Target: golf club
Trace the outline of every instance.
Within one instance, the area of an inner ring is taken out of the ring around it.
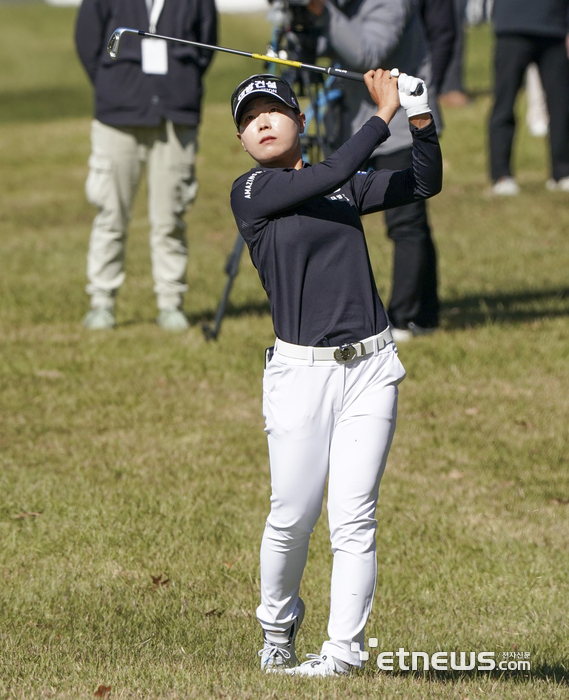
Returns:
[[[332,67],[322,67],[318,66],[261,54],[253,53],[195,42],[172,37],[163,36],[131,28],[120,27],[115,30],[109,40],[107,47],[108,54],[112,59],[117,60],[122,37],[126,33],[146,37],[160,39],[217,51],[243,56],[295,68],[300,68],[328,75],[364,82],[363,74]],[[424,89],[421,83],[414,94],[421,95]]]

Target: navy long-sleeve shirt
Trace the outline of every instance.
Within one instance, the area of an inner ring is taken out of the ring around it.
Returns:
[[[299,169],[254,167],[235,181],[231,194],[231,206],[240,232],[249,247],[251,256],[269,300],[275,332],[278,338],[291,343],[310,346],[325,345],[335,346],[364,339],[381,332],[388,324],[386,313],[378,294],[371,266],[361,219],[362,215],[405,204],[437,194],[442,186],[442,159],[434,122],[420,130],[410,126],[413,137],[413,166],[407,170],[358,172],[377,146],[389,136],[388,127],[382,119],[374,116],[336,152],[320,163]]]

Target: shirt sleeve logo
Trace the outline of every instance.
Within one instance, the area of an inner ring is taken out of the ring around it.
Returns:
[[[244,198],[251,199],[252,193],[252,186],[255,179],[262,171],[255,171],[250,175],[246,181],[244,191]]]

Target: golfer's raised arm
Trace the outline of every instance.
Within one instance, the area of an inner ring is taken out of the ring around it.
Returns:
[[[372,117],[354,136],[327,159],[314,165],[297,170],[293,169],[259,169],[255,175],[255,168],[250,173],[249,178],[236,181],[231,196],[233,210],[246,222],[260,221],[300,205],[316,196],[329,194],[352,177],[367,161],[377,146],[388,138],[389,130],[383,121]]]
[[[365,84],[374,103],[378,106],[378,110],[375,115],[383,119],[388,125],[400,106],[400,102],[398,90],[397,78],[392,76],[390,72],[379,69],[367,71],[364,75]]]

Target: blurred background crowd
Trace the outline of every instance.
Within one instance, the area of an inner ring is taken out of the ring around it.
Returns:
[[[134,200],[144,173],[147,181],[151,256],[158,325],[169,331],[186,331],[190,325],[183,306],[187,285],[188,250],[185,218],[198,193],[199,181],[195,168],[205,77],[215,53],[206,49],[132,36],[125,37],[119,58],[114,62],[105,51],[109,36],[117,26],[128,26],[214,46],[218,41],[218,13],[265,11],[273,27],[269,52],[310,63],[328,62],[363,73],[371,67],[396,68],[425,79],[441,136],[445,127],[440,111],[468,109],[472,100],[465,83],[466,27],[489,23],[494,34],[492,104],[487,126],[488,193],[494,197],[511,197],[521,194],[513,163],[517,94],[525,87],[527,100],[526,123],[532,136],[549,139],[549,171],[543,180],[548,190],[569,192],[569,119],[568,0],[430,0],[127,0],[118,5],[106,0],[49,0],[53,4],[78,4],[75,34],[76,51],[93,89],[94,105],[86,196],[96,210],[87,251],[87,287],[91,305],[82,323],[91,330],[112,329],[116,324],[116,303],[125,275],[126,241]],[[399,343],[433,331],[439,326],[438,264],[436,246],[425,201],[385,212],[385,225],[394,250],[388,315]],[[360,127],[373,110],[359,84],[340,80],[323,82],[305,71],[288,69],[284,75],[303,98],[310,124],[305,143],[306,159],[324,158]],[[410,136],[403,116],[391,125],[392,138],[376,152],[367,167],[397,169],[408,167],[411,161]],[[251,64],[250,73],[276,70],[274,65]],[[260,51],[268,38],[261,36],[249,50]]]
[[[116,7],[106,0],[83,0],[77,16],[76,49],[95,90],[95,116],[91,132],[92,150],[86,197],[99,209],[91,231],[87,271],[91,308],[82,323],[89,329],[108,329],[115,326],[115,300],[124,279],[125,242],[132,205],[144,165],[147,171],[152,268],[158,311],[157,323],[168,331],[184,331],[189,325],[183,310],[188,254],[184,218],[199,189],[194,167],[203,88],[202,79],[214,52],[155,39],[128,37],[117,61],[111,60],[104,48],[116,26],[143,27],[145,31],[211,45],[217,42],[217,12],[221,9],[255,9],[252,4],[186,0],[129,0]],[[464,25],[491,21],[496,35],[494,63],[494,102],[489,123],[489,168],[493,196],[516,196],[520,190],[511,167],[515,125],[514,104],[524,79],[529,89],[528,121],[531,132],[541,137],[549,132],[551,169],[546,185],[549,189],[569,191],[569,69],[566,44],[568,3],[564,0],[548,0],[536,6],[531,0],[334,0],[272,0],[267,4],[275,29],[270,49],[278,55],[313,64],[325,57],[337,65],[361,72],[374,67],[393,68],[426,79],[440,134],[444,129],[437,102],[448,108],[467,108],[470,99],[464,84]],[[396,340],[402,342],[437,329],[439,322],[437,255],[425,201],[388,211],[385,215],[388,236],[395,244],[389,314]],[[347,81],[322,84],[305,71],[290,68],[284,75],[307,100],[315,122],[316,136],[307,146],[312,158],[325,156],[349,138],[374,111],[361,85]],[[391,126],[392,137],[377,150],[367,167],[378,169],[403,169],[411,165],[411,141],[403,114]]]

